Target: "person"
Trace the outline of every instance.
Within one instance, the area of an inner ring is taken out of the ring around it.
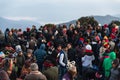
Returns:
[[[37,46],[37,42],[36,38],[31,36],[31,38],[29,42],[28,41],[26,46],[28,49],[32,49],[34,51],[35,50]]]
[[[38,65],[36,63],[32,63],[30,66],[30,68],[31,72],[26,76],[24,80],[47,80],[45,75],[42,74],[38,69]]]
[[[59,54],[62,49],[62,45],[60,44],[59,43],[56,47],[56,48],[51,55],[51,57],[55,60],[56,64],[57,65],[58,65],[59,59]]]
[[[67,65],[68,58],[67,55],[67,51],[68,49],[66,44],[65,43],[62,47],[62,49],[59,54],[59,80],[62,80],[63,75],[67,72],[67,67],[66,69]]]
[[[112,68],[110,72],[111,73],[110,76],[109,80],[120,80],[120,75],[119,77],[120,73],[120,68],[119,59],[114,59],[116,60],[113,60],[112,64]]]
[[[116,55],[114,51],[111,51],[110,53],[109,49],[105,51],[107,52],[104,53],[104,57],[105,57],[103,61],[102,67],[103,67],[105,79],[108,80],[110,75],[110,71],[112,67],[112,61],[116,59]]]
[[[92,48],[90,44],[87,44],[85,47],[85,54],[82,58],[82,74],[83,80],[92,79],[94,78],[93,74],[94,75],[93,65],[92,61],[96,59],[95,58],[93,54]]]
[[[10,80],[8,75],[6,71],[2,70],[0,70],[0,80]]]
[[[19,51],[17,56],[16,59],[16,65],[18,68],[17,74],[18,76],[19,77],[21,73],[21,71],[25,61],[25,57],[22,51]]]
[[[44,43],[40,45],[40,48],[35,51],[34,54],[36,58],[38,66],[39,66],[39,70],[41,70],[42,72],[43,64],[44,60],[47,54],[45,50],[46,47]]]
[[[74,80],[76,76],[77,72],[76,66],[75,65],[75,61],[70,61],[72,62],[68,62],[67,67],[68,65],[67,69],[68,69],[67,73],[63,76],[62,80]]]
[[[26,75],[28,75],[30,72],[30,66],[32,62],[30,60],[26,60],[22,68],[20,77],[18,78],[20,79],[24,79]]]
[[[75,61],[75,57],[76,53],[75,49],[73,48],[71,43],[69,43],[67,44],[68,50],[68,60],[73,61]]]
[[[1,52],[0,53],[0,80],[10,80],[9,76],[7,72],[7,71],[4,70],[4,65],[3,67],[4,63],[4,59],[5,55]]]
[[[58,80],[58,67],[53,65],[55,64],[51,62],[53,61],[47,60],[45,60],[43,66],[44,64],[44,68],[43,73],[46,77],[48,80]]]

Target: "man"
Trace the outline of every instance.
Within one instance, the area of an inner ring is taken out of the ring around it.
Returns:
[[[59,54],[59,80],[62,80],[63,75],[67,72],[67,67],[66,69],[67,63],[67,59],[68,61],[67,54],[68,49],[66,44],[65,43],[62,47],[62,49]]]
[[[44,75],[39,71],[38,70],[38,65],[36,63],[32,63],[30,67],[31,71],[25,78],[25,80],[47,80],[45,75]]]
[[[48,80],[58,80],[58,67],[53,65],[55,64],[51,62],[53,61],[47,60],[46,60],[43,65],[44,65],[44,69],[45,69],[43,72],[43,73],[46,77]]]
[[[40,45],[40,48],[35,51],[34,54],[36,58],[38,66],[39,66],[39,70],[42,71],[43,65],[44,60],[46,55],[47,55],[46,50],[45,52],[46,45],[44,43]]]
[[[69,43],[67,44],[68,50],[68,60],[73,61],[75,61],[75,57],[76,53],[75,49],[73,48],[71,43]]]

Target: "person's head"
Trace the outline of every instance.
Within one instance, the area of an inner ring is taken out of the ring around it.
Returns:
[[[103,44],[104,48],[109,49],[110,47],[109,43],[106,42]]]
[[[67,44],[64,43],[62,46],[62,49],[67,52],[68,49]]]
[[[54,66],[54,65],[51,60],[45,60],[43,64],[45,70],[49,68]]]
[[[76,22],[77,25],[80,25],[80,21],[78,19]]]
[[[74,29],[74,34],[78,34],[78,30]]]
[[[32,55],[33,50],[32,49],[28,49],[27,52],[27,57],[31,57]]]
[[[88,53],[93,53],[92,48],[92,46],[88,44],[88,45],[85,46],[85,52]]]
[[[37,28],[36,27],[35,25],[32,25],[32,28],[33,30]]]
[[[2,52],[0,52],[0,69],[2,67],[4,58],[5,58],[5,54]]]
[[[9,36],[12,36],[13,32],[12,34],[12,31],[9,31]]]
[[[37,63],[32,63],[30,66],[30,70],[33,71],[38,71],[39,68],[38,67]]]
[[[67,44],[68,49],[72,48],[72,44],[70,43]]]
[[[60,50],[62,49],[62,45],[60,44],[57,45],[57,50],[61,51]]]
[[[20,50],[18,53],[19,56],[22,56],[23,54],[22,50],[21,52]]]
[[[116,68],[119,64],[119,59],[118,58],[114,60],[113,59],[112,66],[114,68]]]

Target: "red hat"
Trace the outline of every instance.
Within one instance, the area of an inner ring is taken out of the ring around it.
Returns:
[[[50,67],[55,65],[51,62],[52,61],[47,60],[43,63],[44,68],[45,67]]]
[[[53,42],[49,41],[47,44],[48,47],[50,47],[54,45]]]
[[[30,28],[26,28],[27,32],[31,31],[30,30]]]
[[[79,38],[80,41],[84,42],[84,38]]]
[[[86,48],[85,52],[92,53],[92,49],[91,45],[87,44],[89,45],[86,45],[85,50]]]
[[[108,48],[109,47],[109,43],[105,42],[104,45],[105,48]]]
[[[104,24],[104,28],[107,28],[108,26],[108,24]]]

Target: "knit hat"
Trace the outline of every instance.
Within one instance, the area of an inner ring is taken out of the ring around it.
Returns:
[[[104,26],[104,29],[108,27],[108,24],[104,24],[103,28]]]
[[[15,49],[17,53],[21,51],[22,51],[20,44],[19,46],[18,44],[15,48]]]
[[[92,49],[91,45],[87,44],[89,45],[86,45],[85,50],[85,52],[92,53]]]
[[[108,48],[109,47],[109,43],[105,42],[104,45],[105,48]]]
[[[30,28],[26,28],[26,31],[29,32],[30,30]]]
[[[50,40],[47,44],[48,47],[50,47],[54,45],[55,44],[51,41]]]
[[[27,53],[33,53],[33,50],[31,49],[27,49]]]
[[[109,38],[106,36],[104,36],[104,39],[107,40]]]
[[[49,60],[45,60],[47,61],[44,61],[43,66],[46,67],[50,67],[55,65]]]

